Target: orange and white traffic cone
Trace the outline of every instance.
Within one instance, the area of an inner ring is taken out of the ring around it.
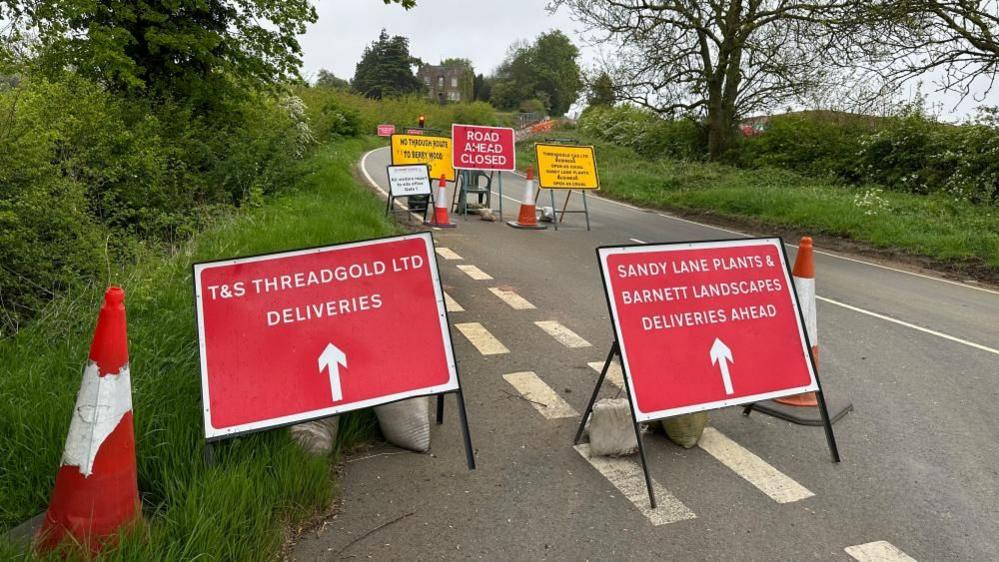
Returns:
[[[118,532],[141,522],[141,509],[138,491],[124,294],[121,288],[113,286],[107,290],[103,307],[100,311],[90,352],[77,399],[51,501],[37,538],[37,548],[43,552],[52,550],[64,539],[70,538],[88,552],[96,554],[117,536]]]
[[[819,350],[817,338],[817,318],[814,261],[814,256],[812,238],[807,236],[801,239],[792,272],[794,283],[804,320],[806,332],[812,347],[812,354],[815,362],[816,370],[818,368]],[[774,399],[775,401],[785,405],[805,407],[814,407],[818,405],[817,397],[814,392]]]
[[[425,223],[425,224],[439,228],[454,228],[458,225],[450,222],[448,211],[448,205],[446,199],[446,186],[447,180],[443,173],[440,177],[438,193],[434,203],[434,213],[433,220]]]
[[[535,192],[535,182],[533,176],[533,167],[528,167],[525,184],[525,194],[520,207],[518,219],[515,221],[508,221],[507,224],[515,228],[524,229],[533,229],[540,230],[548,228],[538,223],[536,211],[536,205],[534,200]]]

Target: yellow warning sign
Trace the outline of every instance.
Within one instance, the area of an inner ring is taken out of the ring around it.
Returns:
[[[537,158],[539,187],[545,189],[599,189],[599,182],[593,146],[558,145],[546,144],[535,144]]]
[[[436,183],[443,173],[447,181],[455,181],[455,171],[452,164],[452,142],[450,138],[418,135],[398,134],[391,136],[391,155],[392,165],[426,164],[430,166],[430,176],[436,188]]]

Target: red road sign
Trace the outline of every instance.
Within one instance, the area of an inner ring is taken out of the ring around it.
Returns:
[[[410,135],[423,135],[426,129],[410,128],[405,130],[405,134]]]
[[[780,238],[770,238],[600,248],[597,252],[637,421],[643,421],[819,390],[801,316]]]
[[[395,132],[395,126],[392,124],[378,124],[377,127],[377,135],[381,137],[391,137]]]
[[[194,265],[206,438],[211,439],[293,423],[417,396],[459,390],[459,386],[432,239],[428,232],[410,235]]]
[[[491,170],[512,171],[516,170],[515,133],[512,128],[506,128],[452,124],[453,153],[453,167],[457,169],[476,170]]]

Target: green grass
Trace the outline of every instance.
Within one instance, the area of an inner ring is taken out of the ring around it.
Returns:
[[[582,138],[576,131],[555,131],[549,136],[579,139],[582,143],[595,145],[603,195],[643,206],[753,221],[767,227],[835,236],[868,244],[878,248],[900,250],[906,253],[931,258],[943,264],[994,279],[999,275],[999,208],[974,205],[940,195],[924,196],[881,190],[876,186],[848,186],[783,170],[770,168],[748,170],[725,165],[667,159],[645,159],[628,148]],[[536,162],[532,142],[518,145],[518,159],[521,169]]]
[[[126,289],[140,490],[150,515],[148,540],[132,536],[105,557],[110,560],[271,560],[281,546],[285,524],[328,506],[334,494],[330,473],[331,459],[310,457],[291,442],[286,431],[278,430],[222,442],[216,446],[216,463],[210,467],[202,461],[203,435],[197,339],[194,318],[191,262],[392,234],[397,228],[383,217],[383,206],[357,183],[350,172],[363,150],[376,146],[371,139],[355,139],[324,146],[303,165],[303,175],[293,188],[256,208],[224,217],[174,256],[151,255],[136,267],[112,276]],[[0,342],[0,397],[0,531],[4,531],[44,510],[51,493],[103,288],[97,287],[55,300],[35,323],[10,340]],[[359,414],[341,422],[341,445],[365,434],[372,427],[371,415]],[[14,546],[0,541],[0,559],[17,559],[22,556]]]

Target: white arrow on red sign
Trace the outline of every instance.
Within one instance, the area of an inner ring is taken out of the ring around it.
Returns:
[[[719,338],[716,337],[710,350],[710,357],[713,365],[717,364],[720,369],[726,394],[730,395],[734,393],[730,376],[728,363],[734,363],[732,352]]]
[[[329,373],[332,397],[334,402],[343,400],[339,369],[340,366],[347,367],[347,358],[343,351],[336,347],[333,343],[329,343],[318,359],[318,366],[320,374],[325,370],[329,368]]]

